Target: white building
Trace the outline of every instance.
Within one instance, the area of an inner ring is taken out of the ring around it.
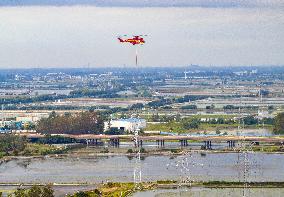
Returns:
[[[146,128],[146,120],[137,118],[131,118],[127,119],[124,119],[112,120],[108,122],[104,122],[104,130],[106,131],[110,129],[111,128],[115,128],[132,133],[137,129],[141,129]]]
[[[28,122],[36,122],[41,118],[37,116],[19,116],[17,117],[16,118],[16,122],[25,122],[23,123]]]

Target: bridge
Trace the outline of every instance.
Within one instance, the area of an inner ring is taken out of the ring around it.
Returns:
[[[249,136],[209,136],[211,135],[205,136],[181,136],[159,135],[154,135],[150,136],[138,136],[138,144],[133,144],[136,146],[142,146],[144,141],[156,141],[157,146],[164,146],[166,141],[179,141],[182,146],[188,146],[188,141],[192,141],[203,142],[205,143],[205,148],[210,149],[213,142],[217,143],[226,142],[228,143],[229,147],[234,147],[236,142],[251,142],[256,144],[263,143],[280,144],[284,144],[284,136],[259,137]],[[105,135],[85,134],[81,135],[61,134],[53,134],[55,135],[69,138],[85,142],[88,144],[98,144],[98,141],[103,140],[107,141],[114,146],[119,146],[121,140],[125,141],[134,142],[134,135]],[[45,135],[41,134],[21,133],[23,134],[16,134],[21,136],[25,136],[29,139],[37,139],[45,137]]]

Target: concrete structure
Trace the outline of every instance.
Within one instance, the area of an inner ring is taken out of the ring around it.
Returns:
[[[29,122],[36,122],[41,118],[37,116],[18,116],[20,117],[16,117],[16,122],[24,122],[22,123]]]
[[[166,147],[166,141],[179,141],[181,147],[185,147],[189,145],[189,140],[197,141],[200,142],[204,142],[204,145],[201,146],[202,149],[206,149],[210,150],[213,149],[213,143],[221,143],[223,142],[228,143],[228,148],[233,149],[237,146],[239,142],[244,142],[249,143],[252,145],[259,145],[260,143],[280,145],[284,146],[284,137],[279,136],[267,137],[238,136],[175,136],[171,135],[165,136],[166,135],[143,136],[138,136],[137,141],[135,141],[135,135],[102,135],[86,134],[82,135],[60,134],[55,134],[62,136],[71,138],[80,143],[85,143],[88,145],[90,144],[95,145],[99,145],[105,142],[112,146],[118,147],[120,144],[120,140],[131,142],[133,142],[134,147],[142,147],[144,142],[149,141],[156,141],[156,146],[161,147]],[[24,133],[23,132],[15,135],[25,136],[29,139],[33,140],[45,137],[43,134],[33,133]]]
[[[125,131],[129,131],[127,132],[132,133],[137,129],[141,129],[146,128],[146,120],[137,118],[127,118],[129,119],[124,119],[112,120],[108,122],[105,122],[104,125],[105,125],[104,128],[105,131],[109,130],[111,128],[116,128]]]

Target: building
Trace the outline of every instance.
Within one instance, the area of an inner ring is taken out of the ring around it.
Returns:
[[[16,122],[24,122],[22,123],[31,122],[36,122],[41,118],[37,116],[19,116],[17,117],[16,118]]]
[[[122,119],[112,120],[104,123],[104,130],[106,131],[112,128],[116,128],[120,130],[122,130],[126,132],[132,133],[137,129],[141,129],[146,128],[146,120],[137,118],[129,118],[127,119]]]

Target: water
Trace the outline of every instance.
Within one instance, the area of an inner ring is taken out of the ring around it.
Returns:
[[[77,157],[69,157],[60,158],[50,158],[52,157],[30,159],[24,158],[3,162],[0,166],[0,182],[5,183],[99,183],[109,181],[122,181],[127,182],[133,180],[133,170],[135,163],[135,159],[124,156],[113,156],[105,157],[99,156]],[[171,157],[172,156],[152,156],[144,157],[141,162],[142,176],[142,181],[150,181],[170,179],[171,180],[179,180],[187,177],[190,173],[191,180],[202,181],[208,181],[212,180],[217,181],[242,181],[244,174],[244,169],[243,156],[236,153],[228,153],[224,154],[216,153],[208,153],[204,156],[197,153],[190,154],[192,155]],[[280,154],[248,153],[249,164],[248,171],[246,175],[248,181],[284,181],[284,165],[284,155]],[[189,170],[185,173],[181,166],[181,161],[187,158]]]
[[[143,142],[143,148],[145,148],[147,150],[159,150],[161,147],[157,145],[157,143],[153,141],[147,141]],[[181,143],[178,141],[166,141],[163,148],[170,149],[180,149],[181,147]],[[185,149],[196,150],[200,150],[201,146],[205,145],[204,144],[204,142],[188,142],[188,146],[182,148]],[[223,150],[229,147],[227,142],[215,142],[213,143],[212,144],[212,148],[215,150]],[[133,148],[133,142],[121,142],[119,147],[117,148]]]
[[[186,188],[181,188],[179,189],[161,189],[150,191],[139,192],[133,195],[133,197],[189,197],[187,196],[194,197],[228,197],[226,196],[235,197],[247,196],[254,197],[282,197],[284,192],[284,188],[252,188],[244,190],[243,188],[192,188],[184,189]]]

